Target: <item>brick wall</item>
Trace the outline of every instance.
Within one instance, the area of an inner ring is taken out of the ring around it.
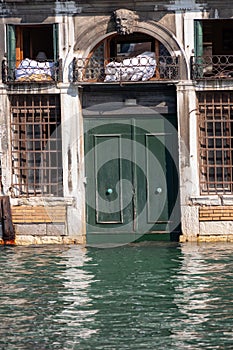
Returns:
[[[64,223],[66,220],[66,207],[64,206],[55,206],[51,207],[39,206],[13,206],[11,207],[12,215],[12,220],[14,224],[23,223]]]
[[[233,220],[233,206],[220,206],[216,207],[201,207],[199,210],[199,220],[202,221],[226,221]]]

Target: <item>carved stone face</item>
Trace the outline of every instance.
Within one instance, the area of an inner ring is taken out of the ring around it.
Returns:
[[[116,25],[116,29],[119,34],[123,34],[123,35],[132,33],[133,31],[134,23],[136,18],[135,14],[132,11],[124,9],[119,9],[114,12],[115,23]]]

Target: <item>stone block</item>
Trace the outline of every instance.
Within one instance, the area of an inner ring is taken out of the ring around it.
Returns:
[[[182,206],[181,209],[182,229],[182,233],[189,241],[193,241],[195,236],[196,238],[199,234],[199,208],[195,206]]]
[[[224,205],[228,205],[232,206],[233,204],[233,196],[231,195],[223,195],[222,198],[222,204]]]
[[[206,196],[190,197],[190,200],[193,205],[199,205],[204,206],[202,205],[209,206],[220,206],[221,204],[221,199],[218,195],[214,195],[212,196]]]
[[[41,236],[45,236],[46,234],[46,224],[16,224],[14,225],[15,229],[15,234],[18,235],[24,235]]]
[[[44,237],[40,237],[41,241],[41,244],[62,244],[63,242],[63,240],[61,236],[42,236]]]
[[[203,235],[224,235],[228,236],[229,235],[233,235],[233,221],[211,221],[205,222],[207,221],[204,221],[200,222],[200,236]]]
[[[63,224],[47,224],[47,235],[50,236],[62,236],[66,235],[65,225]]]

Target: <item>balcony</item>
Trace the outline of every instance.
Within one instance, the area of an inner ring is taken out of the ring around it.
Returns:
[[[148,55],[143,54],[135,57],[120,57],[108,59],[101,58],[97,59],[95,56],[90,58],[75,58],[73,62],[73,78],[74,82],[85,83],[99,82],[104,83],[139,82],[152,81],[170,81],[179,80],[180,76],[180,67],[179,58],[170,56],[162,56],[154,57],[149,51]]]
[[[53,84],[53,83],[62,81],[62,60],[60,59],[56,61],[50,60],[43,61],[43,62],[25,58],[21,62],[9,61],[5,59],[2,62],[2,81],[7,84],[11,84],[36,83],[48,83]]]
[[[225,79],[233,79],[233,55],[212,55],[210,56],[199,56],[191,58],[191,72],[193,80],[202,80]]]

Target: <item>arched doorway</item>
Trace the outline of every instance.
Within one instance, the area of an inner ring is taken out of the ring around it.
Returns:
[[[76,80],[82,83],[82,103],[85,137],[86,202],[87,230],[87,244],[120,244],[127,243],[140,239],[146,235],[150,239],[160,239],[172,233],[178,238],[180,218],[177,120],[176,95],[175,85],[180,79],[180,65],[179,58],[174,54],[160,41],[147,33],[135,32],[124,37],[115,33],[111,34],[94,47],[87,57],[77,59]],[[124,59],[130,61],[147,52],[153,53],[155,64],[153,76],[148,79],[141,78],[137,80],[125,79],[106,80],[106,68],[108,64],[113,63],[113,69],[124,64]]]

